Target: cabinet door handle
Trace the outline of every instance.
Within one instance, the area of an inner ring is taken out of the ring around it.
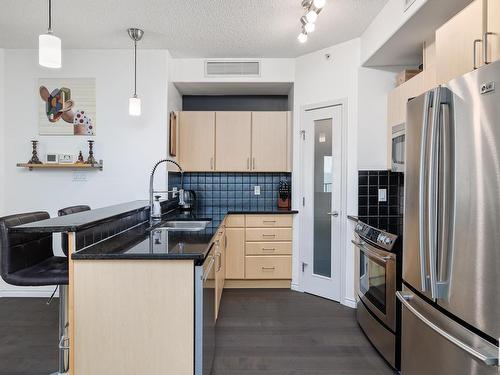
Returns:
[[[263,237],[270,237],[275,238],[276,236],[276,234],[262,234]]]
[[[210,159],[210,169],[213,170],[214,168],[214,160],[212,156]]]
[[[495,33],[490,32],[486,32],[484,35],[483,42],[484,40],[483,51],[483,56],[484,64],[490,64],[490,62],[488,60],[488,37],[489,35],[493,35]]]
[[[473,43],[473,68],[474,70],[478,69],[477,60],[477,47],[478,43],[484,42],[480,39],[475,39]]]
[[[263,220],[263,223],[276,223],[276,220]]]
[[[250,170],[250,157],[247,157],[247,170]]]
[[[262,251],[274,251],[277,249],[273,248],[262,248]]]
[[[253,157],[252,160],[252,165],[253,163],[252,169],[255,170],[255,157]]]
[[[264,267],[263,265],[262,270],[275,270],[275,267]]]

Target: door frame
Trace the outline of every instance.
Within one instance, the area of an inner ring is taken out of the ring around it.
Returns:
[[[305,244],[304,240],[305,236],[303,232],[304,228],[303,222],[304,217],[300,212],[300,208],[303,207],[302,202],[305,193],[305,189],[303,177],[303,167],[302,163],[304,154],[304,144],[302,138],[302,133],[306,119],[306,112],[317,109],[323,109],[329,107],[341,106],[341,159],[340,210],[339,214],[340,224],[340,261],[341,265],[340,270],[340,303],[350,307],[354,307],[350,298],[346,298],[346,254],[347,248],[346,244],[347,236],[347,205],[348,199],[347,190],[349,177],[348,174],[348,130],[348,118],[349,114],[348,101],[347,97],[340,99],[304,105],[300,107],[300,119],[299,140],[300,144],[299,151],[299,156],[300,166],[298,170],[300,184],[299,185],[300,196],[299,209],[299,221],[300,225],[299,238],[299,248],[298,261],[296,265],[299,284],[298,290],[304,292],[304,279],[301,265],[304,260],[304,251],[301,250]]]

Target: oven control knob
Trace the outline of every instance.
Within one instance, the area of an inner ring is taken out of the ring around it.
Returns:
[[[387,244],[387,245],[391,244],[392,241],[391,238],[387,237],[385,239],[385,244]]]
[[[378,240],[378,242],[383,243],[385,242],[386,238],[386,236],[384,235],[379,235]]]

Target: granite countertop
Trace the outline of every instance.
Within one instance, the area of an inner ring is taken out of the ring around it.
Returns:
[[[144,223],[120,234],[112,237],[83,249],[71,255],[73,260],[121,260],[125,259],[132,260],[177,260],[175,259],[193,260],[196,265],[202,265],[211,248],[211,240],[214,233],[211,229],[197,232],[181,231],[176,231],[161,229],[150,229],[149,223]]]
[[[111,220],[115,220],[134,212],[139,212],[149,208],[149,201],[145,200],[139,200],[110,206],[72,214],[70,215],[62,216],[25,224],[9,228],[9,231],[15,232],[36,233],[76,232],[92,227]]]

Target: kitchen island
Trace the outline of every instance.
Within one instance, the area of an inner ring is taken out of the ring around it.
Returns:
[[[291,245],[291,216],[297,211],[248,211],[228,212],[219,228],[208,227],[197,232],[161,229],[162,223],[174,221],[211,221],[194,213],[180,213],[176,201],[162,202],[162,222],[151,228],[149,221],[149,206],[147,200],[128,203],[12,227],[13,231],[29,233],[64,233],[68,236],[69,250],[69,290],[68,302],[69,322],[67,336],[69,340],[70,374],[181,374],[204,374],[204,369],[211,366],[215,335],[214,328],[226,275],[243,268],[243,275],[232,278],[245,278],[245,271],[253,273],[252,280],[239,280],[240,285],[275,287],[289,285],[291,260],[288,249]],[[228,239],[225,230],[226,222],[229,228],[230,243],[234,234],[247,233],[255,238],[247,238],[248,253],[245,257],[245,244],[228,247],[230,269],[226,270],[226,247]],[[269,251],[270,245],[278,251],[276,255],[261,255],[260,244]],[[255,273],[258,268],[264,275]]]

